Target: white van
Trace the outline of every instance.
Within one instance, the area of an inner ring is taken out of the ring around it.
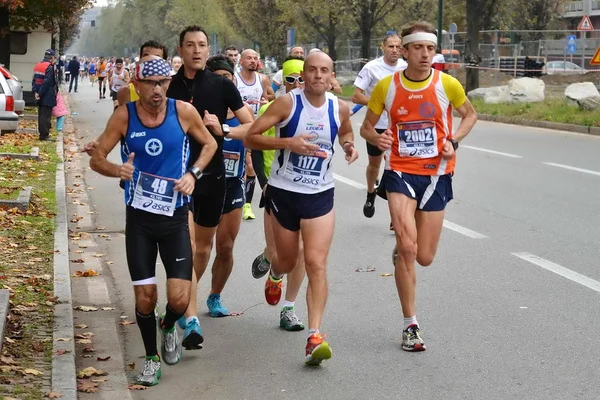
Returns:
[[[24,91],[31,92],[32,85],[33,71],[36,64],[43,60],[44,54],[47,49],[51,48],[52,42],[52,34],[48,32],[41,27],[30,31],[25,31],[19,30],[11,31],[10,48],[10,71],[21,79]]]

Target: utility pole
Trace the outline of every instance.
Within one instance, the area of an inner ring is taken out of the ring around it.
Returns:
[[[438,30],[437,39],[437,47],[440,48],[442,47],[443,17],[443,8],[444,0],[438,0],[438,25],[437,32]]]

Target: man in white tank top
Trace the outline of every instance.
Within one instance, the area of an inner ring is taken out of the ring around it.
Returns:
[[[265,208],[271,221],[277,256],[271,262],[271,269],[265,285],[265,296],[268,304],[276,304],[281,296],[283,275],[292,271],[298,262],[300,232],[304,245],[304,252],[307,276],[309,335],[305,350],[305,364],[316,365],[332,356],[331,348],[319,331],[327,297],[326,262],[334,230],[334,216],[333,207],[334,189],[332,163],[336,135],[349,164],[359,157],[353,143],[354,138],[347,104],[328,92],[333,71],[333,62],[325,52],[310,54],[306,59],[301,77],[305,82],[305,89],[296,89],[274,101],[250,128],[244,141],[245,146],[253,150],[276,150],[268,183],[265,190],[266,204]],[[276,129],[276,137],[261,135],[274,125]]]
[[[124,68],[123,61],[121,58],[116,59],[114,68],[110,74],[109,81],[109,85],[111,92],[111,96],[113,103],[114,108],[118,107],[118,92],[120,88],[128,85],[130,78],[129,72]]]

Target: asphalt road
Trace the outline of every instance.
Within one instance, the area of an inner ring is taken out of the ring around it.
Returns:
[[[246,311],[242,316],[210,319],[204,302],[209,290],[209,273],[201,280],[198,311],[206,342],[203,350],[186,352],[179,366],[165,366],[159,386],[131,394],[134,398],[267,399],[321,398],[326,399],[513,399],[597,399],[600,352],[597,339],[600,302],[600,273],[598,257],[600,186],[600,138],[561,132],[480,121],[458,151],[458,164],[454,181],[455,200],[448,207],[446,224],[434,265],[418,269],[417,314],[428,350],[417,355],[401,351],[402,316],[393,277],[381,276],[394,271],[390,259],[395,237],[388,231],[389,219],[386,202],[377,199],[375,218],[367,219],[361,214],[364,200],[364,173],[367,162],[365,146],[357,131],[364,114],[353,117],[359,161],[347,167],[340,152],[336,156],[336,229],[328,266],[330,295],[322,328],[334,350],[334,358],[315,369],[303,365],[306,332],[288,333],[278,328],[279,308],[266,305],[263,296],[263,280],[254,280],[250,273],[251,261],[263,250],[262,213],[258,208],[258,190],[254,202],[256,221],[244,221],[234,250],[235,268],[222,297],[231,311]],[[120,238],[106,243],[105,256],[115,262],[103,274],[119,311],[134,316],[133,295],[125,262],[123,197],[115,179],[103,178],[88,169],[85,178],[96,215],[96,223]],[[112,110],[109,99],[97,101],[97,90],[83,84],[72,102],[82,143],[100,134]],[[139,360],[135,371],[126,370],[129,382],[140,367],[143,347],[136,325],[117,334],[125,360]],[[304,288],[296,305],[299,316],[306,322]],[[356,268],[376,267],[376,272],[359,273]],[[161,284],[165,282],[161,264],[157,266]],[[118,161],[116,150],[110,156]]]

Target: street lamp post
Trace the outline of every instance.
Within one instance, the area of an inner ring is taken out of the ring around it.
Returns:
[[[438,30],[437,40],[437,44],[438,48],[442,48],[442,42],[443,22],[443,6],[444,0],[438,0],[438,25],[437,32]]]

